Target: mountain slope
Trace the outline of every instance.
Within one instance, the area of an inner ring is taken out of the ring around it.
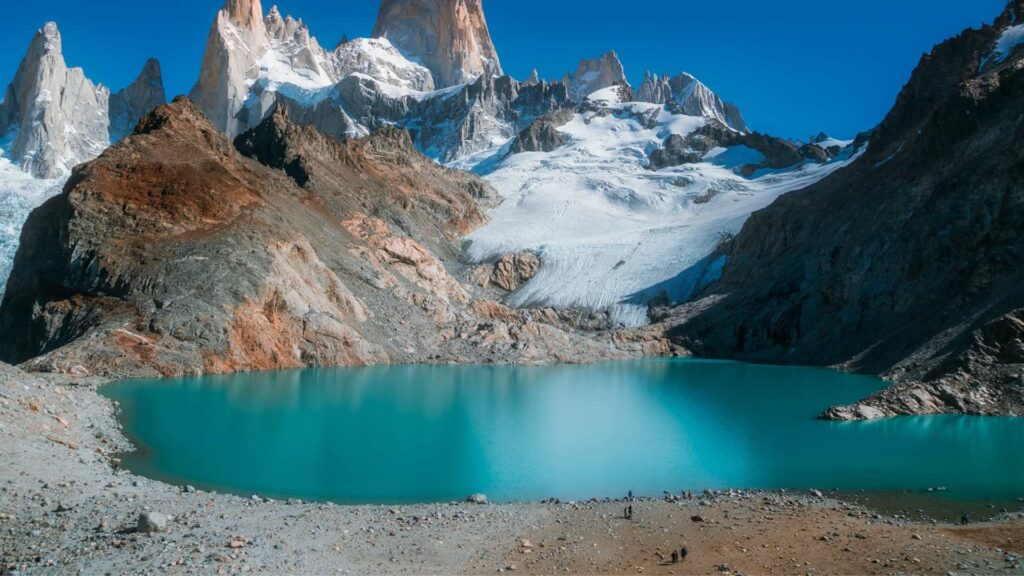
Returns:
[[[549,306],[607,313],[613,325],[635,326],[647,323],[650,301],[680,301],[718,275],[717,263],[706,259],[726,236],[737,232],[750,213],[771,203],[778,195],[809,185],[844,165],[855,151],[851,148],[823,164],[803,159],[798,153],[788,165],[761,169],[765,154],[746,145],[723,147],[713,144],[670,166],[653,171],[649,157],[677,138],[684,141],[706,129],[715,120],[686,114],[664,105],[626,101],[631,89],[614,86],[590,95],[579,108],[539,120],[541,134],[558,135],[553,141],[478,167],[506,200],[490,214],[493,221],[468,236],[467,254],[476,262],[493,262],[511,253],[532,252],[543,262],[537,275],[506,299],[513,306]],[[723,131],[739,137],[739,133],[719,124]],[[531,138],[527,132],[516,142]]]
[[[941,44],[923,58],[884,121],[872,135],[865,156],[817,185],[785,196],[754,216],[721,254],[728,259],[721,279],[701,305],[703,311],[677,329],[673,336],[705,354],[775,362],[842,365],[855,370],[885,373],[902,384],[859,406],[830,412],[829,417],[854,418],[928,412],[1004,413],[1024,409],[1024,344],[1020,308],[1024,306],[1024,238],[1024,190],[1019,183],[1024,170],[1024,54],[999,52],[1000,39],[1021,22],[1024,3],[1014,0],[993,26],[968,31]]]
[[[21,335],[0,340],[0,357],[9,362],[30,361],[33,368],[63,372],[83,367],[110,375],[209,373],[322,365],[439,361],[504,362],[568,360],[564,350],[595,358],[629,354],[610,340],[598,341],[567,330],[557,314],[514,312],[494,302],[471,300],[471,289],[460,282],[459,237],[484,222],[481,204],[494,196],[476,177],[441,167],[415,152],[405,131],[390,129],[365,139],[342,144],[307,127],[295,126],[281,109],[255,129],[239,137],[233,146],[187,99],[179,99],[144,118],[133,135],[77,169],[62,194],[50,200],[30,216],[0,310],[0,333]]]

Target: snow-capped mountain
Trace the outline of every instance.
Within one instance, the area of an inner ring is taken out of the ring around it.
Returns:
[[[68,68],[64,61],[61,35],[56,24],[51,22],[36,32],[0,107],[0,131],[10,143],[5,148],[6,156],[23,170],[38,178],[54,178],[68,173],[73,166],[96,156],[109,144],[108,106],[110,95],[105,87],[92,83],[80,68]]]
[[[22,61],[0,104],[0,294],[3,290],[16,247],[21,227],[29,212],[47,198],[59,192],[74,166],[96,157],[113,142],[128,134],[140,117],[165,101],[159,63],[153,60],[147,62],[137,80],[112,96],[105,86],[91,82],[81,68],[70,68],[65,64],[61,34],[56,24],[50,22],[36,32]]]
[[[699,265],[724,235],[736,232],[747,216],[782,193],[811,183],[843,164],[853,151],[844,144],[839,151],[808,144],[803,146],[750,132],[739,111],[687,73],[670,78],[648,75],[637,93],[629,86],[623,64],[614,51],[580,63],[576,71],[550,83],[535,72],[524,82],[503,74],[478,0],[384,0],[373,37],[341,41],[332,51],[323,48],[301,19],[283,15],[275,5],[265,14],[260,0],[227,0],[213,20],[192,99],[216,126],[232,137],[258,125],[280,106],[292,120],[339,139],[359,138],[393,125],[408,129],[417,148],[447,166],[475,171],[496,186],[507,201],[494,211],[492,223],[470,236],[468,256],[480,264],[514,252],[534,252],[542,260],[537,276],[506,298],[513,305],[575,307],[609,311],[615,323],[633,325],[644,322],[649,299],[682,297],[715,271]],[[104,87],[95,87],[99,124],[94,148],[66,162],[87,160],[128,131],[137,116],[164,98],[157,65],[151,61],[135,84],[110,98]],[[23,201],[7,211],[22,212]],[[19,226],[24,216],[10,217]]]
[[[737,130],[745,132],[749,130],[738,108],[731,104],[725,102],[705,85],[691,75],[685,72],[673,77],[659,76],[648,71],[638,91],[638,100],[658,104],[675,104],[683,114],[716,119]]]
[[[338,79],[335,62],[309,33],[308,29],[302,22],[291,17],[282,18],[275,5],[265,17],[260,0],[229,0],[217,13],[209,34],[198,81],[191,90],[190,97],[214,124],[233,136],[251,127],[242,123],[238,116],[250,98],[253,86],[259,80],[263,80],[271,86],[285,84],[304,91],[315,91],[333,85]]]
[[[373,34],[374,38],[386,38],[410,59],[426,66],[433,74],[435,86],[442,88],[471,82],[483,75],[503,75],[499,57],[491,38],[482,6],[482,0],[382,0]]]

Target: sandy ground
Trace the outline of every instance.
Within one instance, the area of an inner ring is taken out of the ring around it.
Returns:
[[[191,491],[136,476],[117,468],[116,454],[131,448],[118,430],[111,402],[96,393],[97,380],[31,376],[0,366],[0,574],[55,574],[495,574],[503,572],[530,574],[1024,574],[1024,514],[1004,512],[989,522],[961,527],[894,512],[879,513],[845,496],[751,492],[709,494],[679,501],[635,501],[633,520],[622,519],[623,502],[540,503],[503,505],[444,504],[394,507],[350,507],[257,499]],[[145,534],[134,531],[140,513],[148,510],[171,516],[165,533]],[[685,563],[671,564],[670,551],[684,545],[691,551]]]

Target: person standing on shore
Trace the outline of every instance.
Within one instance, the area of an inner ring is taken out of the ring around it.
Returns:
[[[681,561],[685,561],[688,555],[689,551],[688,552],[688,547],[684,546],[680,549],[680,550],[679,554],[681,559]],[[672,554],[675,555],[675,553]]]

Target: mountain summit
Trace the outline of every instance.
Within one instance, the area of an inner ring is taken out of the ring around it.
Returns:
[[[440,88],[469,82],[488,72],[494,75],[503,75],[497,52],[491,39],[484,14],[481,0],[383,0],[373,34],[374,38],[387,38],[409,58],[426,66],[433,73],[435,85]]]
[[[0,137],[17,131],[7,156],[25,171],[39,178],[53,178],[69,172],[74,165],[96,157],[108,145],[106,115],[110,92],[103,86],[92,83],[80,68],[67,68],[62,51],[62,37],[56,24],[50,21],[37,31],[0,106]]]

